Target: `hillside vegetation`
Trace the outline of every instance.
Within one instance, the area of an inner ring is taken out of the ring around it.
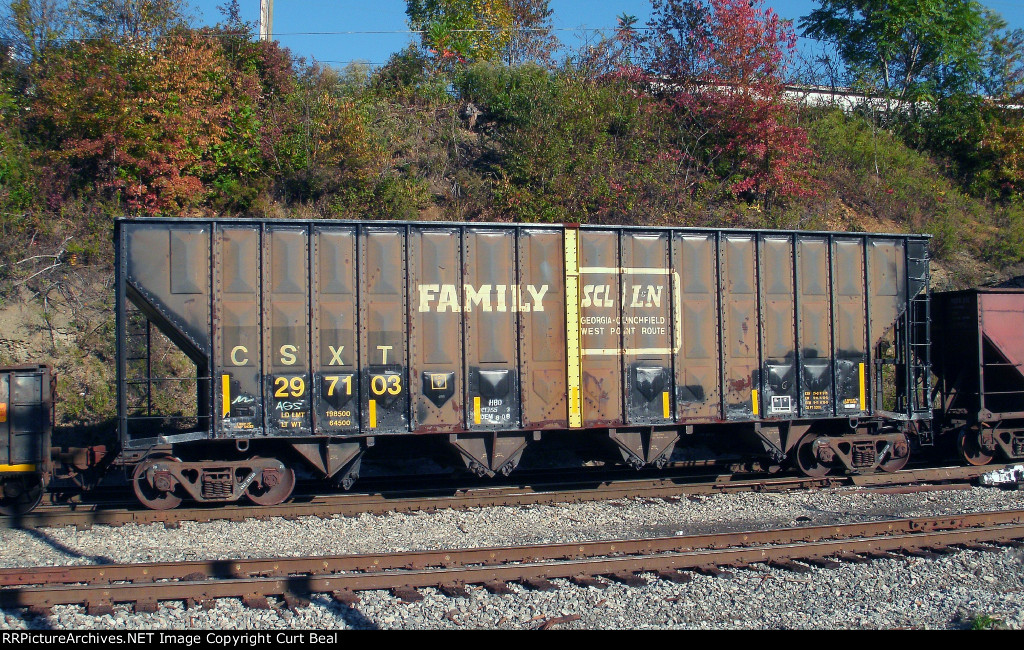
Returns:
[[[231,2],[218,26],[189,26],[174,0],[16,0],[10,3],[5,33],[9,54],[0,61],[0,324],[0,362],[51,361],[63,372],[60,419],[63,425],[89,425],[113,415],[111,222],[116,216],[324,218],[566,222],[924,232],[932,234],[938,288],[1002,281],[1024,260],[1024,111],[1019,110],[1019,38],[986,14],[986,57],[971,80],[954,83],[959,63],[935,60],[931,73],[942,82],[880,91],[886,110],[877,101],[852,112],[788,101],[782,90],[796,53],[794,28],[753,2],[655,0],[652,21],[644,31],[623,15],[617,34],[557,61],[546,1],[410,1],[410,21],[424,26],[423,38],[374,71],[357,65],[340,70],[296,59],[276,43],[257,42]],[[487,24],[492,41],[460,38],[467,26]],[[127,4],[155,11],[127,17],[113,10]],[[44,5],[63,8],[65,22],[35,11]],[[997,96],[982,94],[979,80],[1000,84]],[[528,39],[507,25],[533,25]],[[864,72],[849,77],[862,85],[872,78]]]

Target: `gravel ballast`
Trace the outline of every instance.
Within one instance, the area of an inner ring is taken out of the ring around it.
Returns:
[[[314,596],[311,606],[292,613],[277,600],[272,610],[247,610],[238,600],[220,599],[212,609],[185,609],[181,603],[164,603],[155,614],[133,614],[128,606],[117,606],[114,615],[92,617],[76,606],[55,607],[49,618],[32,617],[19,610],[3,611],[0,628],[231,629],[318,628],[532,628],[561,619],[554,628],[962,628],[983,615],[1015,630],[1024,627],[1024,550],[1003,548],[992,552],[963,551],[937,559],[899,558],[798,573],[760,566],[732,571],[730,577],[693,576],[692,582],[677,584],[648,577],[647,586],[631,587],[614,582],[602,590],[555,579],[558,591],[543,593],[512,584],[513,595],[492,595],[479,586],[468,586],[469,599],[447,597],[432,589],[422,589],[423,601],[408,604],[384,591],[360,592],[361,602],[351,609],[325,596]],[[636,500],[362,516],[347,518],[184,523],[174,530],[157,525],[98,526],[84,531],[68,528],[0,531],[0,567],[320,555],[582,541],[632,537],[677,535],[856,522],[891,518],[1024,508],[1024,491],[975,488],[968,490],[891,494],[846,489],[778,494],[747,493],[666,500]]]

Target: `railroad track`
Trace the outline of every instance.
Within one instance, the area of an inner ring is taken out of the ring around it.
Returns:
[[[22,568],[0,570],[0,608],[28,608],[35,613],[46,613],[52,605],[83,604],[91,615],[110,613],[116,603],[132,603],[136,612],[155,611],[160,601],[184,601],[190,606],[207,604],[218,598],[239,598],[249,607],[270,608],[268,597],[281,597],[289,608],[305,606],[312,594],[326,594],[347,605],[358,603],[358,591],[388,589],[405,601],[421,598],[417,588],[434,587],[451,597],[467,596],[466,585],[480,585],[494,593],[510,593],[508,582],[518,582],[534,589],[557,589],[551,580],[562,577],[580,585],[603,588],[610,579],[637,586],[648,583],[641,573],[654,573],[658,579],[687,582],[694,571],[710,575],[761,564],[805,573],[813,566],[835,568],[845,562],[867,562],[900,554],[927,558],[959,549],[992,549],[997,545],[1024,546],[1024,509],[961,515],[899,519],[862,523],[714,534],[505,547],[455,549],[338,556]]]
[[[297,499],[275,506],[228,504],[159,511],[108,504],[78,504],[42,507],[31,513],[16,517],[0,517],[0,528],[33,528],[71,526],[87,529],[94,525],[111,525],[163,523],[171,528],[183,521],[207,522],[217,520],[236,521],[274,517],[294,518],[344,516],[451,509],[609,500],[623,498],[669,498],[746,491],[778,491],[847,486],[912,489],[919,484],[965,482],[1005,465],[989,465],[982,467],[949,467],[905,470],[893,473],[812,478],[798,476],[782,477],[756,477],[728,474],[708,478],[680,477],[670,478],[588,481],[509,486],[479,487],[461,489],[332,494]]]

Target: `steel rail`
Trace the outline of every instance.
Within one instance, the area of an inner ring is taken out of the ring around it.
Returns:
[[[47,607],[58,604],[134,602],[276,595],[465,584],[673,570],[817,559],[846,554],[875,553],[985,542],[1007,542],[1024,537],[1024,510],[937,517],[925,517],[850,524],[687,536],[538,545],[522,547],[462,549],[324,557],[202,561],[198,562],[25,568],[0,570],[0,583],[7,585],[39,585],[0,588],[0,607]]]
[[[242,520],[275,517],[307,517],[354,516],[366,513],[375,514],[514,505],[529,505],[607,500],[623,498],[653,498],[746,491],[781,491],[807,488],[839,486],[848,483],[843,477],[821,478],[798,477],[745,479],[740,480],[719,476],[712,482],[688,483],[665,478],[593,483],[558,484],[534,486],[506,486],[460,489],[442,495],[433,489],[424,490],[428,496],[409,496],[409,489],[398,493],[345,494],[321,495],[305,502],[298,500],[274,506],[227,504],[160,511],[134,508],[112,508],[101,505],[77,505],[72,508],[60,506],[42,507],[25,515],[0,518],[0,528],[35,528],[73,525],[82,528],[100,525],[171,523],[186,521]]]
[[[77,504],[72,507],[59,506],[43,507],[25,515],[0,518],[0,528],[32,528],[70,526],[86,529],[94,525],[111,525],[163,523],[170,526],[182,521],[207,522],[217,520],[239,521],[256,518],[282,517],[286,518],[348,516],[431,510],[594,501],[624,498],[666,498],[748,491],[783,491],[799,489],[853,486],[872,488],[930,482],[968,481],[1005,465],[989,465],[982,467],[949,467],[904,470],[890,474],[839,476],[819,478],[789,477],[739,478],[732,475],[719,475],[712,481],[688,482],[684,479],[670,478],[591,482],[575,481],[569,484],[544,484],[533,486],[506,486],[460,489],[441,494],[436,490],[425,490],[426,496],[409,495],[409,489],[399,493],[341,494],[318,496],[309,501],[295,501],[274,506],[226,504],[218,506],[185,508],[163,511]]]
[[[1024,509],[980,513],[884,520],[850,524],[794,527],[778,529],[646,538],[544,544],[513,547],[488,547],[331,556],[256,558],[247,559],[150,563],[52,566],[0,569],[0,586],[86,582],[112,582],[132,580],[170,580],[193,576],[234,578],[258,575],[284,575],[309,571],[340,572],[405,569],[411,567],[446,567],[471,564],[492,564],[498,562],[526,562],[620,554],[662,553],[761,544],[787,544],[858,536],[876,536],[974,528],[993,525],[1024,524]]]

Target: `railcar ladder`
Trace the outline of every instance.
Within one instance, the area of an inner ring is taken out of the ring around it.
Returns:
[[[931,331],[929,258],[926,246],[920,245],[920,256],[912,255],[911,246],[907,246],[907,285],[910,298],[907,311],[904,317],[906,326],[906,343],[902,363],[906,373],[905,384],[907,388],[899,398],[906,403],[900,405],[899,410],[911,419],[931,419]],[[922,436],[921,444],[932,444],[929,436]]]
[[[151,416],[153,411],[152,350],[152,322],[139,310],[128,310],[126,317],[126,339],[124,343],[128,374],[125,378],[126,384],[135,389],[129,393],[129,400],[134,399],[134,405],[137,416],[142,410],[140,390],[144,390],[145,400],[145,416]]]

